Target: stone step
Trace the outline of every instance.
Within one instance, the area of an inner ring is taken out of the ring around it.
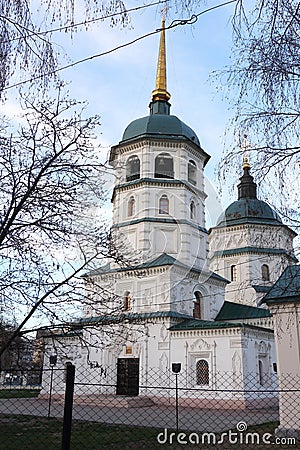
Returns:
[[[103,395],[92,394],[84,396],[82,395],[78,396],[74,396],[74,404],[87,405],[107,406],[112,407],[128,407],[132,408],[147,407],[154,406],[155,402],[151,398],[142,396],[127,397],[123,396]]]

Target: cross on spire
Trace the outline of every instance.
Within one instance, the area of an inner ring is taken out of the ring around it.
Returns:
[[[168,9],[169,11],[169,6],[167,5],[168,1],[168,0],[165,1],[165,5],[161,10],[161,12],[162,20],[166,21],[165,20],[167,15]]]
[[[240,146],[240,147],[243,152],[243,163],[242,168],[245,169],[250,169],[251,167],[250,163],[249,162],[249,154],[248,149],[252,148],[251,147],[251,142],[249,141],[248,143],[247,139],[247,135],[245,133],[243,137],[243,142]]]

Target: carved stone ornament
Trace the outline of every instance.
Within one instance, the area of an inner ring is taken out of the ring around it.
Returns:
[[[211,345],[206,341],[200,338],[201,339],[197,339],[194,343],[191,344],[191,351],[205,350],[209,350],[211,349]]]

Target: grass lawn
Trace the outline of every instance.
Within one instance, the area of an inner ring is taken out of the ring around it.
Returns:
[[[36,397],[39,395],[40,389],[17,389],[11,388],[13,389],[0,389],[0,398],[29,398]]]
[[[182,449],[212,449],[217,448],[229,450],[230,449],[266,450],[266,444],[259,445],[239,444],[231,445],[227,443],[223,446],[212,445],[181,445],[177,443],[167,444],[162,445],[158,443],[156,437],[161,430],[156,429],[121,426],[113,426],[89,422],[73,421],[72,430],[71,450],[92,450],[109,449],[124,450],[145,449],[154,450],[163,448]],[[1,442],[0,446],[1,450],[61,450],[62,420],[41,418],[37,417],[22,416],[0,415],[0,430]],[[261,436],[265,433],[273,434],[277,424],[276,422],[248,428],[247,432],[258,432]],[[274,449],[284,448],[293,449],[299,448],[297,445],[289,446],[269,445]]]

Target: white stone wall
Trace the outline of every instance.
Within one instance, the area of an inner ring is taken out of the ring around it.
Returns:
[[[181,363],[181,372],[178,378],[181,398],[210,398],[228,400],[253,400],[259,397],[274,397],[272,390],[277,388],[277,377],[273,370],[273,365],[275,361],[273,332],[238,327],[195,330],[169,331],[170,326],[179,322],[172,319],[164,317],[133,324],[120,324],[86,329],[79,339],[65,340],[65,344],[48,340],[46,346],[46,355],[56,353],[58,357],[54,372],[53,385],[57,394],[65,392],[65,364],[70,361],[76,368],[76,383],[83,383],[76,386],[75,394],[85,395],[96,394],[115,394],[117,381],[117,358],[139,358],[140,395],[165,397],[174,396],[174,392],[167,389],[174,387],[174,375],[171,370],[173,363]],[[197,384],[196,365],[199,360],[207,361],[209,369],[209,383],[204,385]],[[51,370],[46,356],[44,368],[42,395],[49,395]],[[66,349],[69,343],[73,348],[70,354]]]
[[[124,312],[124,303],[126,292],[131,296],[129,313],[145,313],[159,311],[174,311],[183,314],[193,315],[194,303],[196,299],[195,292],[199,291],[202,296],[201,317],[206,320],[214,320],[222,306],[224,299],[224,291],[226,283],[215,279],[206,271],[191,271],[187,268],[174,265],[149,268],[144,270],[113,272],[101,275],[96,275],[90,278],[98,285],[99,295],[91,295],[90,305],[85,307],[85,317],[89,317],[106,314],[119,314]],[[87,281],[87,290],[94,290],[98,288],[93,284],[89,289],[89,281]]]
[[[299,387],[300,365],[300,302],[291,303],[285,302],[283,298],[281,304],[268,304],[274,319],[274,330],[276,341],[277,363],[278,368],[279,386],[281,390],[279,398],[280,423],[276,433],[280,436],[294,436],[300,439],[300,402]]]
[[[219,394],[222,398],[231,398],[230,389],[247,389],[255,391],[248,394],[249,398],[255,398],[267,389],[276,388],[277,384],[277,376],[273,369],[273,364],[276,360],[275,356],[274,337],[272,332],[236,328],[200,330],[171,331],[171,359],[175,362],[181,362],[183,372],[189,373],[189,382],[186,388],[197,387],[196,378],[196,361],[203,359],[209,363],[209,385],[201,387],[205,389],[224,389],[224,392]],[[261,379],[259,373],[259,360],[263,366],[263,371]]]

